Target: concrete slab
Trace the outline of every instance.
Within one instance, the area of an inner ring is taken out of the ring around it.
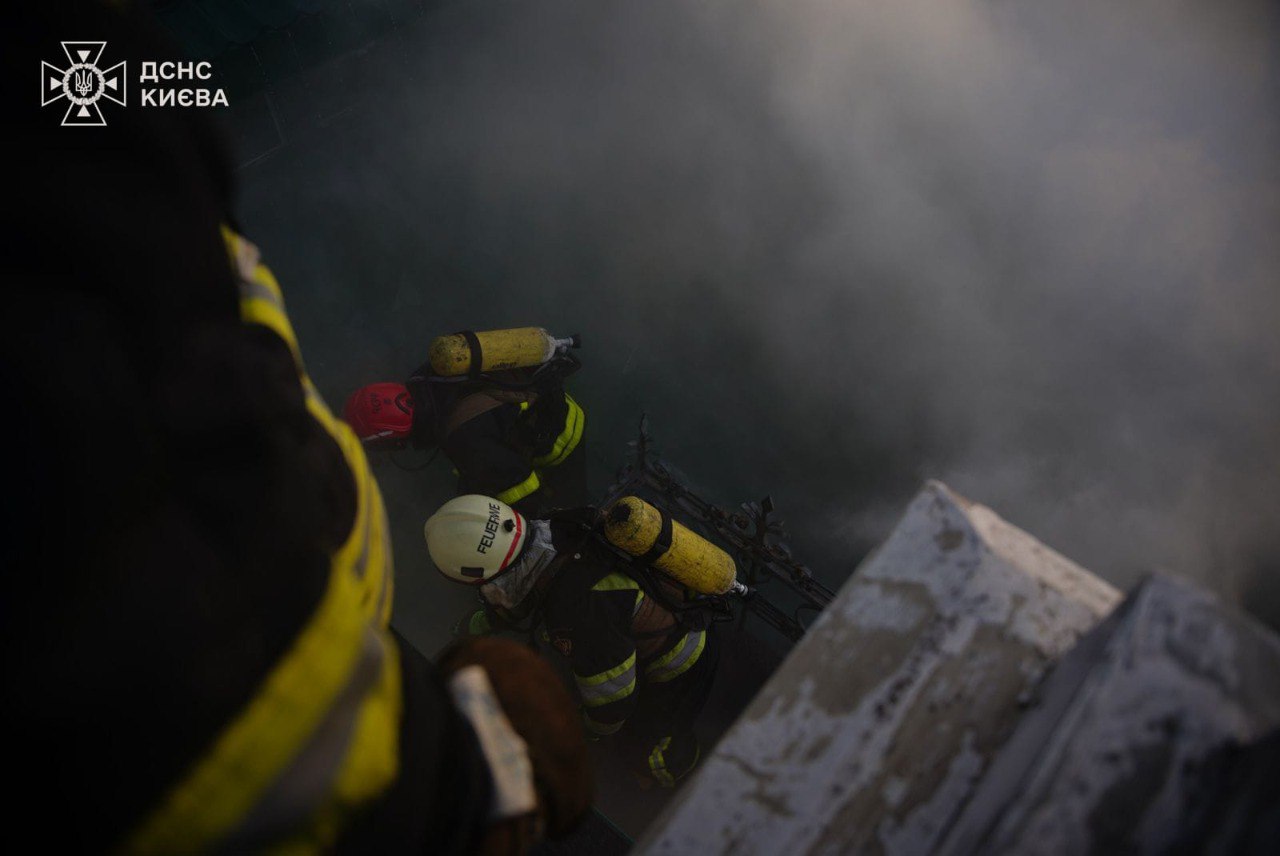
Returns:
[[[1154,577],[1141,584],[1111,618],[1067,654],[1043,686],[1040,703],[1029,712],[951,831],[941,851],[948,854],[1013,853],[1204,852],[1274,852],[1275,838],[1256,851],[1249,842],[1263,821],[1250,805],[1270,803],[1271,825],[1280,820],[1280,795],[1274,777],[1275,744],[1280,735],[1280,638],[1259,623],[1222,605],[1209,593],[1170,577]],[[1250,770],[1270,766],[1264,780],[1253,776]]]
[[[1011,733],[1045,668],[1114,608],[1122,596],[1116,589],[976,504],[934,481],[917,496],[889,538],[861,566],[691,780],[637,846],[638,853],[919,853],[934,849]]]

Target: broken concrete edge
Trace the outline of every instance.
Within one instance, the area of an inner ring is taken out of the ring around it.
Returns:
[[[1002,611],[1021,612],[1021,620],[1009,629],[1051,653],[1061,651],[1121,601],[1122,592],[1001,518],[988,508],[962,496],[939,481],[929,481],[911,502],[885,542],[859,566],[836,600],[861,583],[876,581],[920,585],[929,592],[940,611],[956,619],[968,612],[987,619],[1003,620]],[[1051,610],[1037,615],[1034,602],[1048,595],[1058,595],[1069,604],[1071,616]],[[980,573],[983,578],[975,591],[966,594],[962,589]],[[815,628],[838,613],[832,608],[814,624]],[[948,564],[968,569],[969,573],[946,572]],[[1024,582],[1029,579],[1036,584],[1029,589]]]
[[[994,852],[1022,852],[1032,846],[1052,852],[1106,852],[1121,849],[1163,853],[1180,847],[1196,853],[1190,842],[1245,840],[1251,832],[1248,824],[1234,823],[1221,792],[1252,759],[1247,751],[1280,734],[1280,637],[1260,622],[1185,581],[1157,574],[1142,580],[1121,607],[1062,658],[1042,687],[1042,702],[1023,719],[984,777],[937,852],[954,855]]]
[[[912,501],[885,542],[866,559],[740,717],[683,792],[652,825],[636,852],[736,848],[765,853],[771,846],[802,850],[813,844],[855,846],[861,842],[825,839],[825,831],[851,812],[862,817],[873,803],[884,817],[900,811],[885,829],[905,847],[930,843],[914,838],[908,811],[917,810],[938,816],[928,826],[962,806],[996,741],[1011,732],[1018,708],[1049,662],[1069,647],[1120,601],[1120,592],[986,509],[933,480]],[[921,794],[909,752],[897,744],[904,723],[910,723],[911,737],[952,758],[972,761],[929,792]],[[971,731],[940,736],[927,733],[929,710],[938,705],[990,714]],[[889,754],[900,767],[901,777],[880,768]],[[981,683],[988,671],[999,681],[995,686]],[[970,645],[983,655],[975,666]]]

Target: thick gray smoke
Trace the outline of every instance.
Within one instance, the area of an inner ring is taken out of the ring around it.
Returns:
[[[796,551],[836,579],[885,531],[921,478],[938,477],[1121,586],[1148,569],[1167,568],[1206,582],[1231,598],[1280,578],[1276,509],[1280,507],[1280,33],[1272,4],[1077,0],[1056,3],[907,0],[715,2],[466,2],[433,12],[367,95],[359,116],[290,160],[245,171],[247,216],[286,281],[312,293],[295,310],[317,374],[331,399],[376,376],[396,376],[421,360],[428,337],[450,329],[532,323],[585,334],[590,365],[579,380],[599,469],[616,461],[641,409],[648,409],[665,451],[721,500],[773,494],[792,526]]]

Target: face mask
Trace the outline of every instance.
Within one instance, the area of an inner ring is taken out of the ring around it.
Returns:
[[[550,524],[546,521],[528,520],[529,530],[524,548],[515,566],[508,569],[495,580],[481,587],[479,592],[487,602],[514,617],[523,617],[532,607],[534,599],[529,597],[539,579],[556,554],[551,538]]]

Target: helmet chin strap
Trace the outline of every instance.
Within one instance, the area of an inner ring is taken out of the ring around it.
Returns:
[[[557,554],[552,542],[550,524],[544,520],[526,520],[529,528],[525,544],[515,565],[505,571],[493,581],[480,587],[480,594],[489,603],[514,615],[519,614],[521,605],[531,600],[530,596],[539,580]]]

